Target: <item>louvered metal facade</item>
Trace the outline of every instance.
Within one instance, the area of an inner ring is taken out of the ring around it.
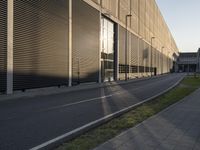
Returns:
[[[69,61],[68,56],[68,15],[69,6],[68,0],[31,0],[27,1],[21,0],[14,0],[14,61],[14,90],[22,89],[44,87],[48,86],[63,85],[67,85],[68,81],[68,65]]]
[[[146,75],[149,75],[150,73],[150,45],[149,44],[145,42],[144,45],[144,52],[145,66],[145,71]]]
[[[0,57],[0,92],[5,91],[7,86],[16,90],[53,86],[68,85],[73,85],[85,82],[95,82],[106,81],[102,73],[102,61],[107,62],[105,72],[110,76],[108,80],[113,79],[118,79],[123,80],[127,71],[129,78],[142,77],[151,75],[151,72],[157,74],[168,73],[172,67],[173,56],[178,54],[178,49],[174,40],[156,4],[155,0],[66,0],[14,0],[13,4],[14,8],[13,20],[14,24],[13,59],[13,66],[7,65],[7,37],[9,32],[7,30],[7,6],[7,1],[2,0],[0,3]],[[107,56],[113,56],[113,59],[108,60],[102,57],[102,51],[103,39],[111,44],[106,44],[112,52],[107,51]],[[107,37],[103,37],[102,33],[103,27],[102,22],[102,18],[107,19],[112,25],[111,30],[107,27]],[[12,78],[8,78],[6,72],[8,66],[13,68],[13,84]],[[10,82],[6,83],[7,77]]]
[[[81,83],[82,82],[98,82],[99,72],[99,45],[100,39],[99,41],[100,33],[100,16],[99,11],[98,11],[90,6],[86,3],[81,0],[73,0],[73,9],[72,7],[73,13],[73,24],[72,22],[73,29],[72,34],[73,32],[72,49],[72,80],[73,84]]]
[[[137,42],[138,44],[138,39],[135,35],[131,34],[131,77],[136,77],[134,76],[138,74],[135,73],[138,73],[138,47]]]
[[[139,71],[141,74],[144,73],[144,42],[141,38],[139,44]]]
[[[7,62],[7,1],[5,0],[1,0],[0,3],[0,92],[5,92],[6,90],[6,78]]]
[[[121,80],[125,78],[125,32],[126,32],[125,28],[124,28],[121,26],[119,26],[119,51],[118,49],[119,53],[119,61],[118,59],[119,63],[119,79]]]

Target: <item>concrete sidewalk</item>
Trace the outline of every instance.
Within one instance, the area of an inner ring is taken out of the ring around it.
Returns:
[[[191,95],[185,98],[181,101],[175,104],[156,115],[148,119],[142,123],[137,126],[130,129],[124,132],[118,136],[103,144],[96,148],[95,150],[200,150],[200,89]]]

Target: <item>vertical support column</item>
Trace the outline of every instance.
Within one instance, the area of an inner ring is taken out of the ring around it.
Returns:
[[[161,51],[159,51],[159,76],[161,73]]]
[[[72,86],[72,0],[69,0],[69,81],[68,86]]]
[[[121,14],[120,10],[120,6],[121,0],[116,1],[118,2],[118,11],[117,14],[119,20],[120,18],[120,12]]]
[[[130,79],[132,75],[131,68],[131,55],[132,43],[131,36],[131,32],[129,32],[128,37],[128,42],[129,40],[128,44],[129,46],[128,50],[129,50],[128,54],[129,58],[128,56],[129,61],[128,66],[129,66],[128,70],[129,68],[128,73],[128,79]],[[129,0],[130,10],[129,14],[132,16],[132,10],[131,12],[132,8],[132,2],[133,1]],[[129,26],[131,30],[132,22],[132,17],[130,17],[130,21]]]
[[[146,56],[145,52],[146,54],[144,47],[145,49],[144,41],[143,44],[143,49],[142,47],[143,51],[143,63],[144,67],[143,76],[145,76],[146,72],[146,58],[145,54]]]
[[[101,73],[102,75],[101,66],[101,57],[102,43],[102,33],[101,35],[102,31],[102,23],[101,18],[102,14],[101,9],[100,7],[99,17],[100,21],[99,28],[99,75],[98,82],[101,83],[102,82],[102,78]]]
[[[139,71],[140,67],[140,58],[139,60],[140,53],[140,49],[139,51],[140,47],[140,0],[138,0],[138,23],[137,21],[138,27],[138,57],[137,55],[138,59],[138,79],[140,76],[140,69]]]
[[[119,11],[120,7],[119,9],[120,4],[119,6],[119,0],[116,0],[116,18],[120,19],[119,18]]]
[[[150,45],[148,43],[148,76],[149,76],[151,72],[150,63],[151,65],[151,60],[150,49]]]
[[[116,27],[116,34],[115,32],[116,39],[117,44],[116,42],[115,44],[116,48],[115,53],[116,58],[115,56],[116,59],[115,60],[116,66],[116,80],[120,79],[119,78],[119,24],[117,24]]]
[[[7,94],[12,94],[13,92],[13,22],[14,16],[13,18],[14,14],[14,0],[8,0],[7,3],[8,12],[7,15]]]
[[[167,73],[169,73],[170,67],[169,63],[170,63],[169,55],[170,53],[168,50],[167,62],[167,64],[168,68]]]
[[[115,73],[116,71],[115,80],[119,80],[119,24],[117,24],[116,27],[115,31],[117,32],[115,33],[116,39],[117,44],[116,42],[115,44],[116,48],[115,53],[116,58],[115,56],[116,60],[115,58],[116,67],[115,69],[116,69]],[[120,11],[120,0],[116,0],[117,5],[116,9],[117,9],[116,15],[117,13],[117,17],[119,20],[120,13],[119,15]]]
[[[140,52],[140,37],[138,37],[138,50],[137,48],[138,52],[137,58],[138,60],[137,59],[138,62],[138,79],[140,76],[140,58],[139,60]]]
[[[146,53],[146,48],[145,44],[143,42],[143,55],[144,65],[144,72],[143,76],[146,76],[147,74],[146,68],[147,64],[147,63],[146,60],[147,62],[146,55],[146,54],[144,54],[145,52]],[[146,16],[147,8],[146,0],[145,1],[145,13],[144,24],[146,29],[146,26],[147,22],[146,24],[147,20],[146,22],[147,18]],[[145,38],[147,38],[147,32],[145,29]],[[144,58],[144,56],[145,56],[145,57]]]
[[[132,49],[131,51],[132,47],[132,42],[131,38],[131,34],[130,32],[128,37],[129,39],[129,43],[128,41],[129,45],[129,73],[128,78],[130,79],[132,76],[132,70],[131,72],[132,68],[131,70],[132,66],[131,68],[132,64],[131,65],[132,56],[131,58]]]

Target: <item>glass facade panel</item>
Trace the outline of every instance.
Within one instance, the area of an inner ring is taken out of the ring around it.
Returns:
[[[110,81],[114,80],[114,23],[103,17],[102,18],[102,25],[101,29],[102,41],[101,60],[101,64],[102,80],[105,81]]]

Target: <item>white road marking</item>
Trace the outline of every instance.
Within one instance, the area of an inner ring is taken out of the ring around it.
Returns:
[[[93,101],[101,99],[108,98],[113,96],[113,94],[110,95],[99,97],[94,98],[80,101],[76,102],[63,105],[61,105],[53,107],[46,109],[44,110],[46,111],[56,109],[67,107],[74,105],[75,105],[79,104]],[[44,111],[43,109],[42,111]]]
[[[100,122],[105,120],[110,119],[118,114],[120,114],[129,110],[141,104],[146,102],[159,96],[167,92],[175,87],[183,80],[184,76],[179,80],[174,84],[174,85],[163,91],[145,100],[131,106],[125,108],[109,115],[103,117],[97,120],[91,122],[85,125],[71,131],[55,138],[44,143],[30,149],[31,150],[39,150],[44,148],[51,144],[56,143],[58,141],[70,136],[71,135],[76,134],[74,133],[80,132],[80,131],[95,125],[96,124]]]
[[[109,98],[115,95],[121,94],[127,92],[125,91],[119,91],[117,92],[116,92],[112,94],[99,97],[89,99],[83,100],[77,102],[71,103],[66,104],[53,107],[52,107],[45,109],[37,111],[38,112],[48,111],[62,108],[69,107],[71,106],[80,104],[89,102],[94,101],[101,99]],[[139,89],[144,87],[141,87],[143,86],[139,87],[129,90],[130,91],[138,90]],[[151,86],[156,83],[158,82],[154,82],[152,83],[148,83],[149,87],[151,84]],[[162,80],[164,81],[167,79]]]

